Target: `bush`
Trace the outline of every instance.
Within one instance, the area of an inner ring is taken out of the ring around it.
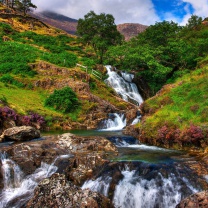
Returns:
[[[69,87],[66,87],[60,90],[56,90],[47,98],[45,102],[45,106],[52,107],[56,110],[64,113],[68,113],[73,111],[73,110],[77,109],[80,104],[76,95],[74,91]]]
[[[1,82],[8,84],[11,84],[21,88],[24,87],[24,84],[16,80],[9,74],[7,74],[3,75],[0,79],[0,83]]]

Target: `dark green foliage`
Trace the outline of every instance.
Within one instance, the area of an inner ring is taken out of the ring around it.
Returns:
[[[0,36],[11,34],[15,32],[12,27],[8,24],[0,22]]]
[[[51,107],[58,111],[60,111],[64,113],[68,113],[73,111],[77,109],[78,108],[80,104],[76,95],[74,91],[69,87],[66,87],[60,90],[56,90],[46,99],[45,104],[46,106]]]
[[[178,26],[177,23],[165,21],[157,23],[147,28],[146,31],[140,34],[135,38],[130,41],[119,46],[112,47],[108,50],[106,64],[111,64],[122,70],[132,70],[137,71],[138,76],[141,76],[147,82],[151,89],[152,94],[155,94],[164,84],[172,82],[179,77],[194,70],[198,62],[199,61],[208,55],[208,26],[201,24],[201,18],[193,15],[185,27]]]
[[[187,24],[186,25],[187,30],[188,29],[192,29],[196,28],[201,25],[202,21],[202,18],[197,16],[198,15],[192,15],[189,19]]]
[[[24,84],[16,80],[9,74],[6,74],[1,77],[0,78],[0,82],[2,82],[6,84],[11,84],[21,88],[24,87]]]
[[[82,43],[91,45],[93,48],[96,54],[99,59],[100,63],[103,63],[103,59],[104,55],[110,46],[120,44],[122,40],[122,36],[117,30],[116,24],[114,22],[114,18],[112,15],[108,14],[101,13],[100,15],[95,14],[92,10],[89,13],[84,16],[84,19],[79,19],[78,22],[77,33],[81,38]]]
[[[11,73],[16,74],[34,76],[36,71],[32,71],[28,64],[28,63],[35,62],[35,61],[37,57],[37,52],[38,52],[35,48],[28,45],[21,44],[14,42],[4,42],[0,47],[0,52],[1,56],[0,63],[0,73],[2,74]]]

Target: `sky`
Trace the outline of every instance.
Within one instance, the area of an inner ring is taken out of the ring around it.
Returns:
[[[203,18],[208,17],[208,0],[32,0],[33,3],[38,7],[37,11],[42,11],[46,10],[53,11],[72,18],[76,19],[83,18],[85,14],[92,10],[97,14],[104,13],[113,15],[115,19],[115,24],[128,23],[138,23],[146,25],[151,25],[164,20],[168,21],[172,21],[176,22],[181,25],[185,25],[192,14],[199,16]]]

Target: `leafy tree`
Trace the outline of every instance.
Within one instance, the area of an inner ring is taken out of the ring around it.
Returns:
[[[155,25],[152,25],[146,29],[144,33],[139,34],[138,38],[140,43],[145,43],[153,45],[154,47],[157,46],[166,46],[169,38],[173,38],[176,37],[179,32],[182,28],[181,26],[178,26],[178,24],[173,22],[174,21],[168,22],[170,21],[165,21],[161,22],[156,22]]]
[[[30,11],[30,8],[35,8],[36,10],[37,6],[32,3],[31,0],[17,0],[16,3],[17,6],[19,10],[23,11],[23,12],[25,16],[27,12]]]
[[[186,24],[186,28],[191,29],[195,28],[200,25],[202,24],[202,18],[196,15],[192,15],[188,20],[188,23]]]
[[[56,90],[46,99],[45,104],[46,106],[53,107],[55,110],[60,111],[64,113],[68,113],[73,111],[73,110],[77,109],[77,108],[80,104],[78,99],[74,91],[69,87],[64,87],[64,88],[60,90]]]
[[[93,48],[96,54],[99,59],[100,63],[103,63],[103,59],[104,55],[107,51],[110,46],[120,44],[122,41],[122,36],[117,30],[117,28],[114,22],[114,18],[112,15],[108,14],[102,13],[99,15],[95,14],[92,10],[89,13],[84,16],[84,19],[79,19],[78,21],[77,34],[81,36],[81,41],[85,44],[91,45]]]

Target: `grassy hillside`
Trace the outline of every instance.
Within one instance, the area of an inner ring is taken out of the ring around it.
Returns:
[[[71,36],[60,30],[49,27],[37,20],[17,15],[5,17],[0,15],[0,94],[1,106],[7,105],[21,115],[26,115],[31,112],[41,114],[48,122],[48,124],[57,123],[54,127],[63,128],[80,128],[79,124],[71,127],[71,122],[82,123],[87,120],[91,121],[91,126],[95,125],[92,120],[98,120],[106,116],[105,108],[109,107],[114,109],[123,110],[129,107],[129,104],[115,97],[114,92],[105,85],[103,81],[92,75],[90,70],[97,68],[89,48],[85,48],[78,43],[76,37]],[[71,87],[76,93],[80,103],[80,107],[68,113],[57,111],[52,107],[45,107],[45,99],[56,89],[61,89],[66,86]],[[88,67],[88,72],[86,73],[85,69],[80,67],[76,67],[77,62],[78,63]],[[104,75],[104,69],[97,70],[101,77]]]
[[[141,139],[149,143],[163,146],[180,148],[193,146],[205,149],[208,144],[208,72],[207,57],[202,62],[201,60],[199,67],[195,71],[180,78],[173,84],[166,85],[152,98],[148,100],[143,104],[142,109],[145,114],[145,116],[140,127],[141,129]]]

